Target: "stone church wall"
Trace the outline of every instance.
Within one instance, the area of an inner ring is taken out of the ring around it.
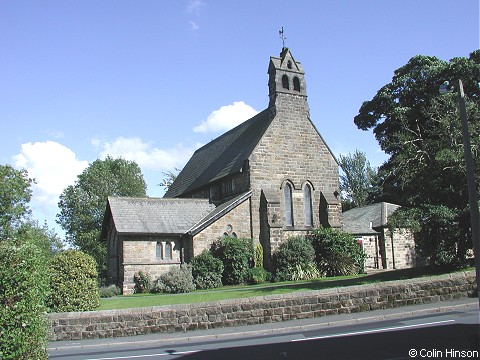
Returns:
[[[288,94],[278,94],[275,107],[271,109],[274,119],[250,157],[250,175],[252,191],[253,233],[253,238],[258,241],[260,234],[266,233],[261,227],[259,211],[262,190],[276,193],[280,201],[280,213],[275,215],[284,224],[284,199],[282,187],[287,180],[293,187],[292,192],[294,227],[283,232],[276,228],[271,235],[272,251],[278,244],[296,231],[304,234],[308,229],[305,225],[303,190],[304,183],[308,182],[312,185],[313,215],[314,220],[313,228],[320,226],[321,211],[326,211],[327,207],[321,208],[320,203],[321,193],[328,194],[330,199],[339,188],[339,176],[337,163],[310,120],[308,104],[304,96]],[[331,226],[340,226],[341,207],[337,206],[330,207],[326,216]]]
[[[382,229],[384,234],[374,235],[357,236],[356,238],[362,242],[362,246],[367,256],[365,263],[365,268],[383,268],[382,261],[381,246],[380,242],[384,237],[385,241],[385,247],[386,263],[387,269],[397,269],[410,268],[417,265],[417,260],[414,237],[410,231],[402,229],[395,229],[393,233],[393,252],[392,249],[392,234],[389,229]]]
[[[392,234],[389,229],[385,229],[385,245],[387,257],[387,269],[399,269],[413,267],[416,265],[416,256],[414,236],[409,230],[397,229]],[[393,237],[393,250],[392,247],[392,235]]]
[[[250,208],[250,198],[237,206],[222,217],[193,237],[193,254],[190,256],[196,256],[206,249],[210,249],[213,242],[226,235],[239,237],[252,238]]]
[[[247,167],[244,171],[222,179],[198,189],[191,193],[185,195],[184,197],[199,198],[206,198],[213,202],[220,202],[227,198],[246,192],[250,189],[250,181]]]
[[[134,289],[134,275],[140,271],[146,272],[151,276],[152,280],[156,280],[161,274],[168,272],[171,268],[180,266],[180,257],[179,240],[171,238],[144,238],[140,237],[136,239],[123,239],[124,266],[124,278],[122,294],[132,294]],[[166,244],[170,243],[172,248],[171,257],[157,257],[157,242],[159,242],[165,251]]]
[[[366,235],[364,236],[356,236],[357,241],[361,241],[363,249],[366,254],[366,258],[364,264],[365,270],[372,269],[376,269],[381,268],[381,260],[379,254],[380,251],[378,241],[378,235]]]

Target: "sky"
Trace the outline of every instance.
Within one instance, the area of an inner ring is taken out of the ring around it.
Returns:
[[[372,132],[358,130],[353,121],[363,101],[370,100],[382,86],[391,81],[394,71],[418,54],[435,56],[444,60],[468,55],[479,47],[479,0],[138,0],[63,0],[53,1],[0,0],[0,163],[28,170],[29,176],[36,179],[30,206],[35,218],[62,233],[55,221],[59,196],[91,162],[109,155],[135,161],[140,167],[148,186],[147,196],[162,197],[165,190],[158,185],[166,172],[183,167],[195,150],[268,106],[268,67],[270,56],[279,56],[282,46],[278,31],[284,27],[285,44],[304,68],[311,119],[335,155],[353,153],[357,148],[365,153],[372,166],[379,166],[388,158],[379,148]]]

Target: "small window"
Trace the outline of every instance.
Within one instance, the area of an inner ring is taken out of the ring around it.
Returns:
[[[288,90],[289,88],[289,79],[287,75],[283,75],[282,78],[282,84],[283,88]]]
[[[168,260],[172,259],[172,243],[170,242],[166,242],[165,245],[165,255],[164,259]]]
[[[160,260],[163,259],[163,249],[162,244],[161,242],[157,242],[156,245],[156,258]]]
[[[292,192],[292,188],[290,184],[286,183],[284,187],[284,196],[285,216],[285,225],[288,226],[293,226],[293,211]]]
[[[300,82],[299,78],[295,76],[293,80],[293,86],[295,91],[300,91]]]
[[[291,60],[288,60],[287,65],[288,69],[292,69],[292,64]]]
[[[306,184],[304,187],[304,206],[305,224],[308,228],[313,226],[313,221],[312,200],[312,190],[310,185]]]

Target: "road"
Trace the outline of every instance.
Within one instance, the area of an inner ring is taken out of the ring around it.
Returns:
[[[313,319],[299,320],[282,323],[201,331],[178,334],[160,334],[129,338],[106,339],[51,343],[49,349],[50,359],[74,360],[155,359],[167,360],[174,359],[194,360],[198,359],[223,360],[248,359],[386,359],[479,358],[480,326],[478,304],[475,299],[467,299],[446,303],[439,303],[355,314],[350,314]]]

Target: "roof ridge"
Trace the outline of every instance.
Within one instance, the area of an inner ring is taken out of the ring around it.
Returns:
[[[236,131],[238,131],[239,128],[243,126],[247,126],[249,122],[253,122],[255,118],[256,118],[268,110],[269,110],[269,108],[265,108],[267,109],[262,110],[252,117],[244,121],[233,128],[220,135],[201,147],[197,149],[194,153],[194,154],[198,152],[208,146],[210,146],[215,143],[222,140],[227,136]]]
[[[124,201],[131,200],[146,201],[155,202],[153,201],[160,202],[172,202],[176,201],[181,202],[210,202],[210,200],[209,199],[201,198],[176,198],[154,197],[139,197],[117,196],[110,196],[109,195],[108,200],[126,200]]]
[[[213,221],[221,217],[227,213],[232,209],[236,207],[242,203],[249,198],[253,194],[252,190],[247,190],[249,191],[244,192],[225,201],[217,206],[210,212],[191,227],[187,232],[193,235],[195,235],[202,230],[207,226]],[[214,212],[219,211],[216,213]]]
[[[206,144],[201,148],[197,149],[163,197],[169,198],[183,196],[203,187],[213,182],[239,172],[271,123],[273,119],[270,112],[271,108],[266,109],[240,124]]]

